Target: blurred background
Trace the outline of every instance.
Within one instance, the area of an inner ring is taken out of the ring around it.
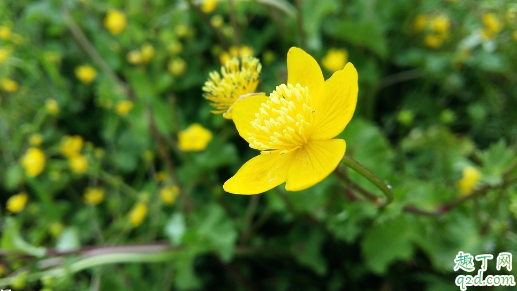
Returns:
[[[0,2],[0,286],[17,290],[312,290],[457,290],[455,276],[469,273],[453,270],[458,252],[495,255],[485,274],[512,274],[505,269],[495,270],[497,253],[517,250],[517,139],[517,2],[508,0],[361,1],[357,0],[206,0],[202,1],[144,0],[4,0]],[[286,54],[291,46],[302,47],[320,63],[326,79],[350,61],[358,68],[360,87],[356,114],[340,137],[347,141],[347,153],[391,186],[396,200],[386,207],[379,207],[381,192],[361,176],[343,166],[316,186],[301,192],[285,192],[283,185],[261,195],[243,196],[225,193],[221,185],[257,152],[239,137],[232,121],[213,113],[201,90],[209,75],[232,57],[253,55],[263,64],[257,91],[269,93],[287,79]],[[511,290],[515,287],[499,287],[495,290]]]

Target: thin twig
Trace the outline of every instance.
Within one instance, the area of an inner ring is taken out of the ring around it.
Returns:
[[[381,201],[379,201],[380,197],[370,192],[363,188],[359,185],[354,182],[346,176],[344,172],[343,172],[338,168],[336,168],[335,173],[346,183],[351,187],[363,195],[368,200],[377,204]]]
[[[234,42],[235,46],[240,47],[241,44],[236,15],[234,4],[233,0],[228,0],[229,10],[230,21],[233,29],[234,38]]]
[[[216,37],[218,38],[219,42],[223,48],[227,50],[228,49],[228,45],[222,33],[214,26],[212,24],[210,20],[207,16],[199,7],[194,4],[192,0],[187,0],[187,2],[190,8],[194,10],[210,28]]]
[[[387,76],[380,80],[379,87],[379,89],[401,82],[407,81],[419,78],[425,76],[425,72],[419,69],[413,69],[411,70],[405,71],[391,75]]]
[[[246,244],[249,239],[251,235],[252,229],[252,225],[251,223],[257,207],[260,196],[261,195],[253,195],[250,199],[248,205],[245,216],[244,220],[244,224],[243,231],[241,238],[241,244]]]
[[[297,23],[300,41],[301,47],[304,50],[306,50],[306,44],[305,33],[303,27],[303,19],[301,7],[300,0],[295,0],[295,3],[297,11]]]

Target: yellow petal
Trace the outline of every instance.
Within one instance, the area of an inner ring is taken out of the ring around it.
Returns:
[[[260,194],[273,188],[284,182],[285,182],[288,171],[292,162],[292,158],[295,152],[293,151],[282,155],[278,153],[264,154],[259,155],[246,162],[233,177],[226,181],[223,187],[225,191],[234,194],[242,194],[246,195],[255,194]]]
[[[331,139],[333,140],[315,141],[309,141],[302,149],[295,151],[287,177],[285,189],[289,191],[298,191],[306,189],[321,181],[328,176],[331,172],[335,170],[338,164],[343,157],[346,149],[346,144],[344,140],[338,139]]]
[[[248,133],[256,131],[250,123],[256,118],[254,114],[259,112],[260,105],[268,99],[264,93],[260,93],[258,94],[243,98],[234,103],[230,109],[231,111],[232,117],[240,136],[250,143],[251,143],[248,139]]]
[[[312,107],[316,112],[311,138],[314,140],[324,140],[333,138],[342,132],[351,119],[354,113],[356,107],[358,90],[358,74],[353,64],[348,63],[343,70],[338,71],[333,74],[331,78],[325,81],[322,92],[314,99],[311,94]]]
[[[324,78],[320,67],[315,59],[304,51],[293,46],[289,51],[287,56],[288,78],[288,84],[296,85],[298,83],[303,86],[309,86],[309,93],[311,97],[316,97],[321,89],[323,88]]]

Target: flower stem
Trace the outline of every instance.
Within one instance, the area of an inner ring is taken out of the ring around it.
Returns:
[[[386,196],[386,199],[381,201],[381,205],[385,206],[393,201],[393,195],[390,186],[385,184],[381,179],[359,163],[346,154],[342,160],[344,164],[358,173],[369,180],[373,184]]]

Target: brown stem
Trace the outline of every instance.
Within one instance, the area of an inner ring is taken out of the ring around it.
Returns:
[[[228,49],[228,44],[227,44],[225,39],[221,32],[214,26],[212,24],[207,16],[199,7],[194,4],[192,0],[187,0],[187,2],[190,8],[194,10],[210,28],[214,34],[218,39],[222,47],[226,50]]]
[[[335,173],[346,183],[351,187],[367,198],[367,200],[368,200],[377,204],[379,201],[380,197],[368,191],[348,178],[348,176],[338,168],[336,168]]]
[[[304,50],[306,50],[306,44],[305,33],[303,27],[303,18],[301,8],[300,0],[295,0],[295,4],[297,9],[297,23],[300,41],[301,47]]]
[[[229,7],[229,11],[230,21],[233,29],[234,37],[234,42],[235,46],[240,47],[241,44],[236,15],[234,4],[233,0],[228,0]]]

